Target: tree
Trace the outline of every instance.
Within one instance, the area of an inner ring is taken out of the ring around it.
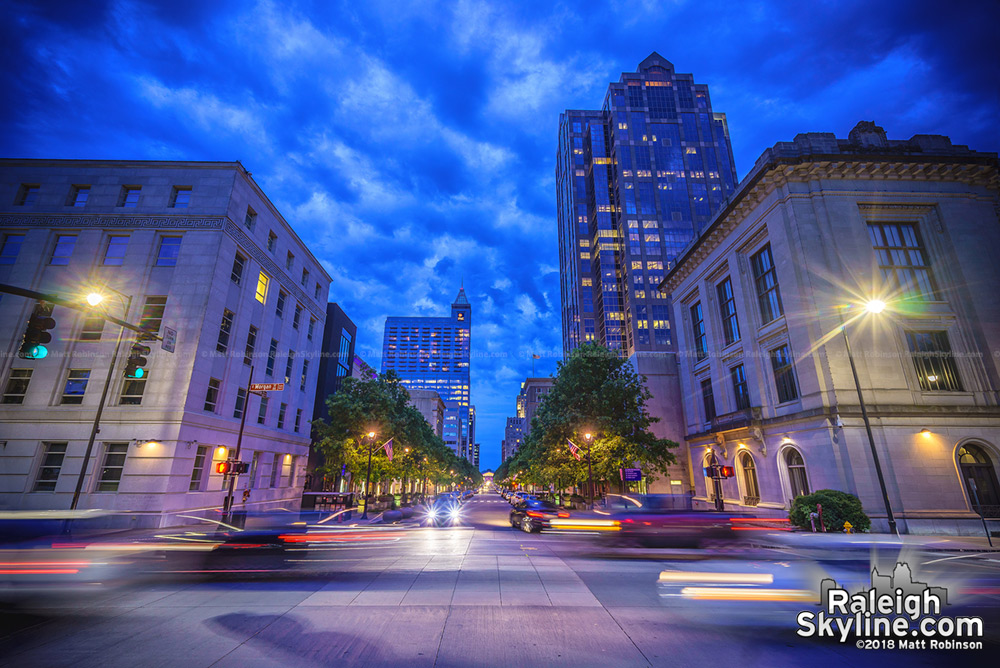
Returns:
[[[590,456],[595,480],[620,481],[618,469],[639,466],[649,475],[664,474],[675,459],[671,450],[679,446],[674,442],[656,437],[648,429],[658,420],[647,412],[646,403],[652,396],[630,364],[605,348],[594,343],[586,343],[573,351],[565,361],[559,364],[553,388],[543,401],[532,421],[529,433],[518,451],[505,463],[504,478],[509,479],[518,473],[518,481],[539,484],[580,484],[587,479],[585,433],[591,433]],[[572,458],[568,445],[569,439],[581,448],[581,460]]]

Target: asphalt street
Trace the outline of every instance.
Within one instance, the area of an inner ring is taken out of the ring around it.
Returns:
[[[800,602],[690,600],[658,581],[663,571],[740,572],[757,569],[789,579],[845,578],[868,573],[869,564],[846,558],[823,564],[797,557],[792,550],[678,550],[619,547],[602,536],[552,533],[526,534],[508,524],[509,505],[497,495],[487,494],[467,501],[459,527],[423,527],[413,524],[385,528],[352,540],[297,552],[283,569],[259,567],[237,576],[223,573],[199,576],[154,574],[142,582],[32,598],[7,607],[0,618],[0,666],[511,666],[722,666],[995,665],[1000,653],[1000,595],[983,586],[961,611],[986,620],[983,650],[859,650],[853,641],[802,639],[795,634],[797,612],[810,607]],[[922,573],[954,581],[995,582],[1000,564],[995,553],[940,553],[904,555],[907,560],[921,560]]]

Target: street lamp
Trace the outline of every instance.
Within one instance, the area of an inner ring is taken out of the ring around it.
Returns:
[[[584,435],[587,445],[587,455],[588,477],[589,499],[589,506],[591,510],[593,510],[594,504],[594,489],[592,475],[591,453],[592,439],[593,435],[587,431]]]
[[[125,327],[120,325],[119,331],[115,347],[110,362],[107,375],[95,416],[91,432],[81,466],[71,503],[70,510],[75,510],[78,506],[88,466],[106,401],[107,394],[112,381],[119,350],[124,335]],[[124,313],[123,320],[128,320],[133,297],[108,287],[104,285],[103,290],[108,290],[116,294],[122,303]],[[86,296],[86,301],[90,306],[95,307],[103,302],[107,296],[95,290]]]
[[[368,519],[369,500],[368,502],[371,469],[373,450],[373,444],[375,435],[376,435],[374,431],[369,431],[367,435],[369,440],[368,451],[368,459],[365,485],[363,493],[364,507],[363,513],[360,519]]]
[[[875,468],[883,499],[890,531],[894,535],[899,535],[891,507],[883,474],[878,453],[876,449],[870,424],[847,332],[847,324],[843,318],[843,310],[851,305],[839,309],[841,327],[856,389]],[[884,301],[877,299],[866,301],[864,308],[866,313],[879,314],[884,310],[886,305]]]

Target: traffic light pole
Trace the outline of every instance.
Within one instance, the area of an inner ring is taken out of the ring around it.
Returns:
[[[254,368],[252,363],[248,383],[248,389],[246,397],[239,430],[235,452],[233,456],[234,460],[239,461],[242,441],[247,413],[249,412],[249,405],[251,393],[249,389],[251,385]],[[223,510],[224,520],[229,523],[233,502],[236,477],[235,473],[230,473],[227,495],[224,501]]]
[[[97,410],[86,450],[84,455],[71,504],[70,510],[75,510],[78,505],[84,483],[87,470],[97,435],[99,431],[99,426],[109,389],[112,382],[119,350],[124,336],[125,326],[121,325],[119,332]],[[126,296],[127,300],[125,307],[124,320],[128,320],[132,300],[132,296]]]

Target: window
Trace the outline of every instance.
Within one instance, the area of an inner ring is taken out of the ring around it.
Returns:
[[[771,251],[769,243],[757,253],[751,257],[751,263],[762,321],[765,325],[783,314],[783,308]]]
[[[286,269],[291,270],[293,266],[294,262],[294,254],[289,251],[286,258]]]
[[[308,360],[303,360],[302,367],[302,372],[300,386],[300,390],[305,392],[306,388],[307,380],[309,364]]]
[[[302,273],[301,284],[304,288],[305,287],[309,279],[309,272],[307,269],[303,269]]]
[[[120,405],[141,405],[145,387],[149,377],[148,371],[142,378],[126,378],[123,384],[121,396],[119,401]]]
[[[300,430],[301,421],[302,415],[302,409],[296,409],[294,424],[294,430],[297,434]]]
[[[253,453],[252,459],[247,480],[247,487],[252,488],[257,487],[259,483],[258,477],[261,452],[258,451]]]
[[[283,429],[284,427],[287,410],[287,403],[281,403],[279,409],[278,421],[277,425],[279,429]]]
[[[0,246],[0,265],[10,265],[14,264],[19,253],[20,249],[25,237],[23,234],[6,234],[3,238],[3,242]]]
[[[281,455],[278,453],[274,453],[270,473],[269,487],[273,488],[276,487],[279,480],[279,476],[281,468]]]
[[[712,382],[711,378],[702,379],[700,383],[705,418],[705,422],[711,422],[716,416],[716,412]]]
[[[101,340],[102,333],[106,322],[103,317],[85,317],[79,340],[86,341],[97,341]]]
[[[22,404],[29,385],[33,370],[29,368],[13,368],[10,372],[4,392],[2,400],[2,404]]]
[[[187,208],[189,205],[192,192],[192,188],[183,186],[174,186],[172,192],[170,205],[168,206],[175,208]]]
[[[64,266],[68,265],[71,256],[74,249],[77,238],[75,235],[57,235],[56,242],[50,261],[50,265]]]
[[[300,304],[297,302],[294,311],[292,327],[298,331],[301,318],[302,308]]]
[[[69,198],[67,204],[70,206],[81,207],[85,206],[89,198],[90,191],[91,189],[89,185],[83,185],[79,186],[75,186],[71,189]]]
[[[314,294],[314,298],[318,300],[320,297],[321,287],[322,286],[318,283],[315,284]]]
[[[247,392],[246,388],[238,388],[233,417],[241,420],[246,406]]]
[[[870,224],[868,226],[872,244],[877,256],[882,277],[889,288],[900,293],[903,297],[921,299],[937,299],[937,293],[931,273],[928,259],[916,227],[912,224]]]
[[[217,352],[225,354],[227,351],[230,338],[233,321],[235,314],[229,310],[225,308],[221,321],[217,344]]]
[[[23,206],[31,206],[36,202],[40,189],[40,185],[34,184],[22,184],[19,190],[16,201],[16,205]]]
[[[958,457],[962,475],[970,503],[977,512],[983,514],[983,506],[988,507],[986,512],[993,511],[1000,506],[1000,488],[993,463],[986,451],[978,445],[969,442],[958,450]]]
[[[265,304],[269,283],[269,277],[264,272],[260,272],[259,275],[256,290],[256,300],[260,303]]]
[[[61,400],[60,404],[82,404],[87,385],[89,381],[90,369],[71,369],[68,373],[67,380]]]
[[[172,237],[161,237],[158,253],[155,266],[167,266],[171,267],[176,266],[181,243],[181,237],[174,236]]]
[[[189,491],[200,491],[208,452],[208,446],[201,445],[197,448],[191,477],[189,485]]]
[[[211,378],[208,385],[204,406],[204,410],[210,412],[214,413],[216,412],[221,383],[220,379]]]
[[[290,384],[291,378],[294,360],[295,351],[290,349],[286,363],[285,382]]]
[[[289,459],[288,470],[288,479],[287,486],[291,487],[295,487],[295,478],[297,457],[293,456]]]
[[[247,340],[244,357],[244,364],[251,365],[253,360],[254,353],[258,330],[258,328],[250,324],[248,331]]]
[[[253,230],[257,218],[257,214],[252,208],[248,206],[245,217],[245,227],[249,230]]]
[[[106,445],[103,463],[96,491],[101,492],[117,492],[119,487],[127,454],[128,443],[110,443]]]
[[[695,345],[696,359],[700,361],[707,357],[707,337],[702,308],[701,303],[698,302],[690,307],[690,311]]]
[[[267,248],[270,252],[274,253],[276,249],[277,245],[277,241],[278,237],[273,231],[269,231],[268,236],[267,244]]]
[[[757,506],[760,500],[760,496],[757,475],[753,458],[749,453],[744,451],[739,456],[739,462],[742,473],[744,497],[743,499],[744,505],[751,506]]]
[[[136,207],[138,204],[141,192],[141,186],[123,186],[120,196],[118,206],[123,207]]]
[[[925,391],[962,391],[963,388],[949,343],[947,333],[943,331],[907,331],[905,334],[921,389]]]
[[[122,266],[127,249],[129,240],[129,236],[110,236],[107,243],[103,260],[103,265],[108,266]]]
[[[237,285],[241,285],[246,262],[246,258],[239,253],[236,253],[234,259],[231,275],[231,281]]]
[[[726,345],[729,345],[740,339],[740,334],[732,284],[731,280],[728,276],[726,279],[717,285],[717,293],[720,309],[720,314],[722,319],[724,336]]]
[[[316,323],[316,320],[310,316],[309,323],[307,333],[307,338],[309,341],[313,340],[314,331]]]
[[[287,298],[287,294],[284,291],[280,290],[279,291],[276,308],[276,315],[278,318],[282,318],[285,304]]]
[[[64,460],[67,448],[67,442],[51,442],[43,444],[44,450],[41,464],[38,471],[33,489],[34,492],[45,491],[54,491]]]
[[[258,424],[265,424],[267,413],[269,398],[262,395],[258,415]]]
[[[789,478],[789,482],[793,499],[801,495],[809,495],[809,489],[804,461],[800,453],[795,448],[789,448],[785,451],[784,458]]]
[[[731,368],[730,372],[733,385],[735,401],[737,410],[746,410],[750,408],[750,399],[746,375],[744,365],[741,364]]]
[[[143,328],[151,332],[159,332],[160,330],[167,300],[167,296],[148,296],[145,302],[139,324]]]
[[[770,355],[779,404],[798,398],[797,384],[795,377],[793,360],[788,345],[786,344],[770,352]]]
[[[272,339],[270,343],[268,354],[268,358],[265,371],[267,376],[273,376],[274,367],[277,355],[277,349],[278,343],[276,339]]]

